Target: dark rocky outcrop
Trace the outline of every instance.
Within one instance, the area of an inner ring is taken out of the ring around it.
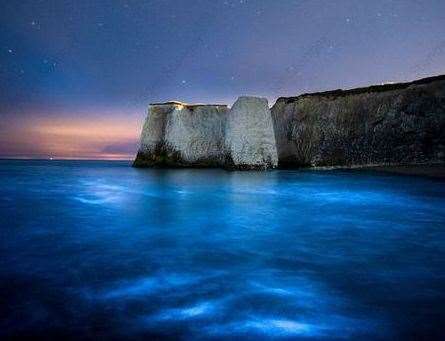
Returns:
[[[334,166],[347,166],[441,163],[445,162],[445,76],[439,76],[409,83],[393,84],[348,90],[339,90],[303,95],[297,97],[279,98],[271,110],[273,119],[279,159],[279,167]]]

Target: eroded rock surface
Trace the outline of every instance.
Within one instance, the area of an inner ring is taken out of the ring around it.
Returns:
[[[224,105],[194,105],[177,102],[156,103],[149,106],[147,118],[142,131],[140,148],[133,166],[140,167],[219,167],[231,169],[262,169],[273,168],[277,166],[278,160],[271,114],[266,99],[251,97],[240,97],[230,110]]]
[[[166,166],[171,167],[214,167],[223,165],[224,151],[225,124],[228,108],[224,105],[190,105],[178,102],[169,102],[165,103],[156,103],[149,106],[147,118],[142,131],[140,148],[134,165],[140,167]]]
[[[375,165],[445,163],[445,75],[409,83],[391,84],[343,91],[339,90],[322,93],[309,94],[288,98],[279,98],[271,110],[274,124],[280,167],[325,166],[352,166]]]
[[[229,112],[228,117],[226,133],[226,143],[228,154],[227,166],[231,168],[240,169],[265,169],[278,167],[278,158],[271,114],[267,99],[255,97],[240,97],[234,104]]]

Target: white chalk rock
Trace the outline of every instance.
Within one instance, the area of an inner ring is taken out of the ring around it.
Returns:
[[[238,98],[229,112],[228,116],[225,141],[226,141],[227,156],[231,159],[226,166],[231,166],[236,169],[263,169],[274,168],[278,166],[278,159],[272,118],[267,99],[263,98],[242,96]]]
[[[170,148],[180,153],[181,162],[188,164],[199,166],[220,166],[223,161],[224,137],[225,122],[228,109],[226,105],[182,105],[177,107],[171,113],[165,131],[165,140]]]
[[[196,104],[192,105],[179,102],[167,102],[165,103],[156,103],[149,106],[148,114],[141,135],[141,143],[134,165],[141,167],[165,166],[172,167],[208,167],[223,166],[224,156],[226,116],[229,109],[224,105],[206,105]]]

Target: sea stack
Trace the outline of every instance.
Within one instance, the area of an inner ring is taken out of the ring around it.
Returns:
[[[278,167],[278,158],[273,125],[272,118],[267,99],[263,98],[242,96],[234,104],[228,114],[226,133],[226,145],[228,158],[226,167],[243,170],[254,169],[265,169]]]

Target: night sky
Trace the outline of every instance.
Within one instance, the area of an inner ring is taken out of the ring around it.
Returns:
[[[267,97],[271,106],[277,97],[308,92],[411,80],[445,73],[445,1],[368,1],[252,0],[128,1],[58,0],[50,1],[2,0],[0,19],[0,157],[71,158],[132,158],[148,103],[173,99],[189,102],[231,103],[240,95],[254,95]]]

